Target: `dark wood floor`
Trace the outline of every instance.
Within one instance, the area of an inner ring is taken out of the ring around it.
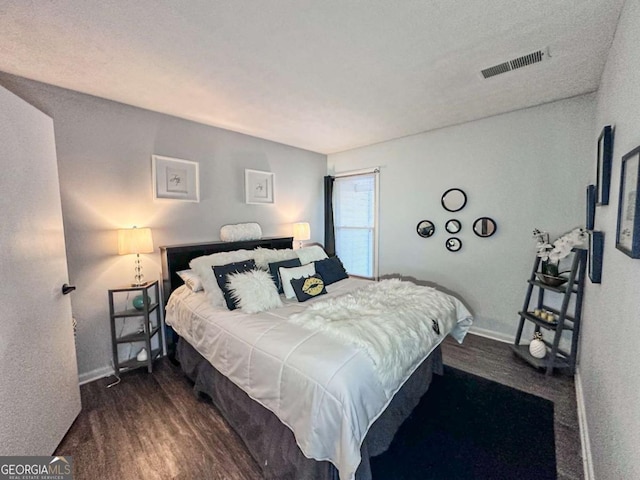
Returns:
[[[260,470],[237,437],[209,402],[195,397],[192,392],[192,386],[176,366],[163,359],[156,363],[153,374],[149,375],[142,369],[124,374],[121,384],[111,388],[105,388],[114,378],[103,379],[81,386],[82,412],[56,451],[56,455],[73,455],[75,480],[94,479],[166,479],[261,480]],[[462,346],[448,339],[443,346],[445,364],[554,401],[556,455],[559,480],[579,480],[583,478],[581,453],[573,378],[561,375],[548,378],[513,356],[508,345],[481,337],[469,335]]]

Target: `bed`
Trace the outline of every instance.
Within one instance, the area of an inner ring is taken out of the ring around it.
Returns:
[[[195,392],[206,394],[241,438],[267,478],[371,480],[369,459],[384,452],[401,424],[409,415],[428,388],[433,373],[442,373],[440,343],[448,332],[461,342],[471,323],[471,315],[457,299],[439,294],[438,301],[447,303],[431,321],[433,325],[418,332],[416,340],[424,350],[400,369],[393,358],[411,350],[376,341],[360,344],[360,336],[366,337],[366,332],[356,331],[355,337],[343,338],[347,330],[336,332],[324,327],[341,322],[324,321],[325,312],[353,315],[353,300],[385,297],[390,309],[421,311],[420,302],[427,292],[412,284],[396,281],[374,282],[348,277],[325,288],[327,294],[304,303],[287,301],[280,307],[253,314],[214,308],[204,292],[195,293],[185,286],[177,272],[187,269],[194,258],[218,253],[257,249],[290,250],[293,239],[284,237],[241,242],[214,243],[162,247],[163,281],[166,303],[166,322],[177,332],[176,355],[185,374],[193,380]],[[401,332],[379,334],[387,339],[402,336]],[[373,326],[390,329],[391,323],[384,321]]]

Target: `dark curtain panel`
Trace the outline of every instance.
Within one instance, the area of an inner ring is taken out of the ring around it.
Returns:
[[[326,253],[330,256],[335,256],[335,236],[333,210],[333,187],[335,178],[331,176],[324,176],[324,204],[325,226],[325,237],[324,246]]]

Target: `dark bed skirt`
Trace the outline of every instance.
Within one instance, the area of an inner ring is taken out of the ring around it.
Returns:
[[[305,457],[297,445],[292,431],[279,420],[275,414],[250,398],[247,394],[219,372],[186,341],[180,337],[177,347],[177,355],[183,371],[194,383],[194,393],[207,395],[244,442],[248,450],[262,470],[265,479],[292,480],[339,480],[337,469],[329,461],[317,461]],[[439,346],[419,367],[395,396],[387,408],[371,427],[361,448],[362,461],[356,473],[356,480],[372,480],[369,458],[380,454],[387,450],[395,433],[417,404],[422,396],[428,389],[433,373],[442,374],[442,356]]]

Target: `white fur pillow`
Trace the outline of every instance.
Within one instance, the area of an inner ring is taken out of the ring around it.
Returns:
[[[253,258],[257,267],[264,270],[269,270],[269,264],[281,261],[293,259],[297,258],[297,255],[293,249],[267,249],[258,247],[254,250],[252,258]]]
[[[261,270],[251,270],[246,272],[228,275],[227,283],[230,294],[240,309],[247,313],[256,313],[278,307],[282,306],[282,302],[276,288],[271,276],[268,272]]]
[[[220,228],[220,237],[222,241],[227,242],[260,239],[262,236],[261,226],[257,223],[253,222],[254,223],[244,223],[232,225],[225,225]]]
[[[216,253],[211,255],[198,257],[191,260],[189,264],[190,268],[195,271],[200,278],[205,292],[211,303],[215,306],[221,306],[226,305],[222,292],[219,286],[212,267],[226,265],[231,263],[242,262],[251,259],[253,252],[248,250],[236,250],[236,251]]]
[[[298,267],[288,268],[280,267],[279,270],[284,293],[287,299],[291,299],[295,297],[295,292],[291,284],[291,279],[307,277],[316,274],[314,263],[309,263]]]
[[[305,247],[295,250],[295,251],[300,260],[302,265],[321,260],[328,258],[328,256],[322,247],[318,245],[314,245],[312,246]]]

